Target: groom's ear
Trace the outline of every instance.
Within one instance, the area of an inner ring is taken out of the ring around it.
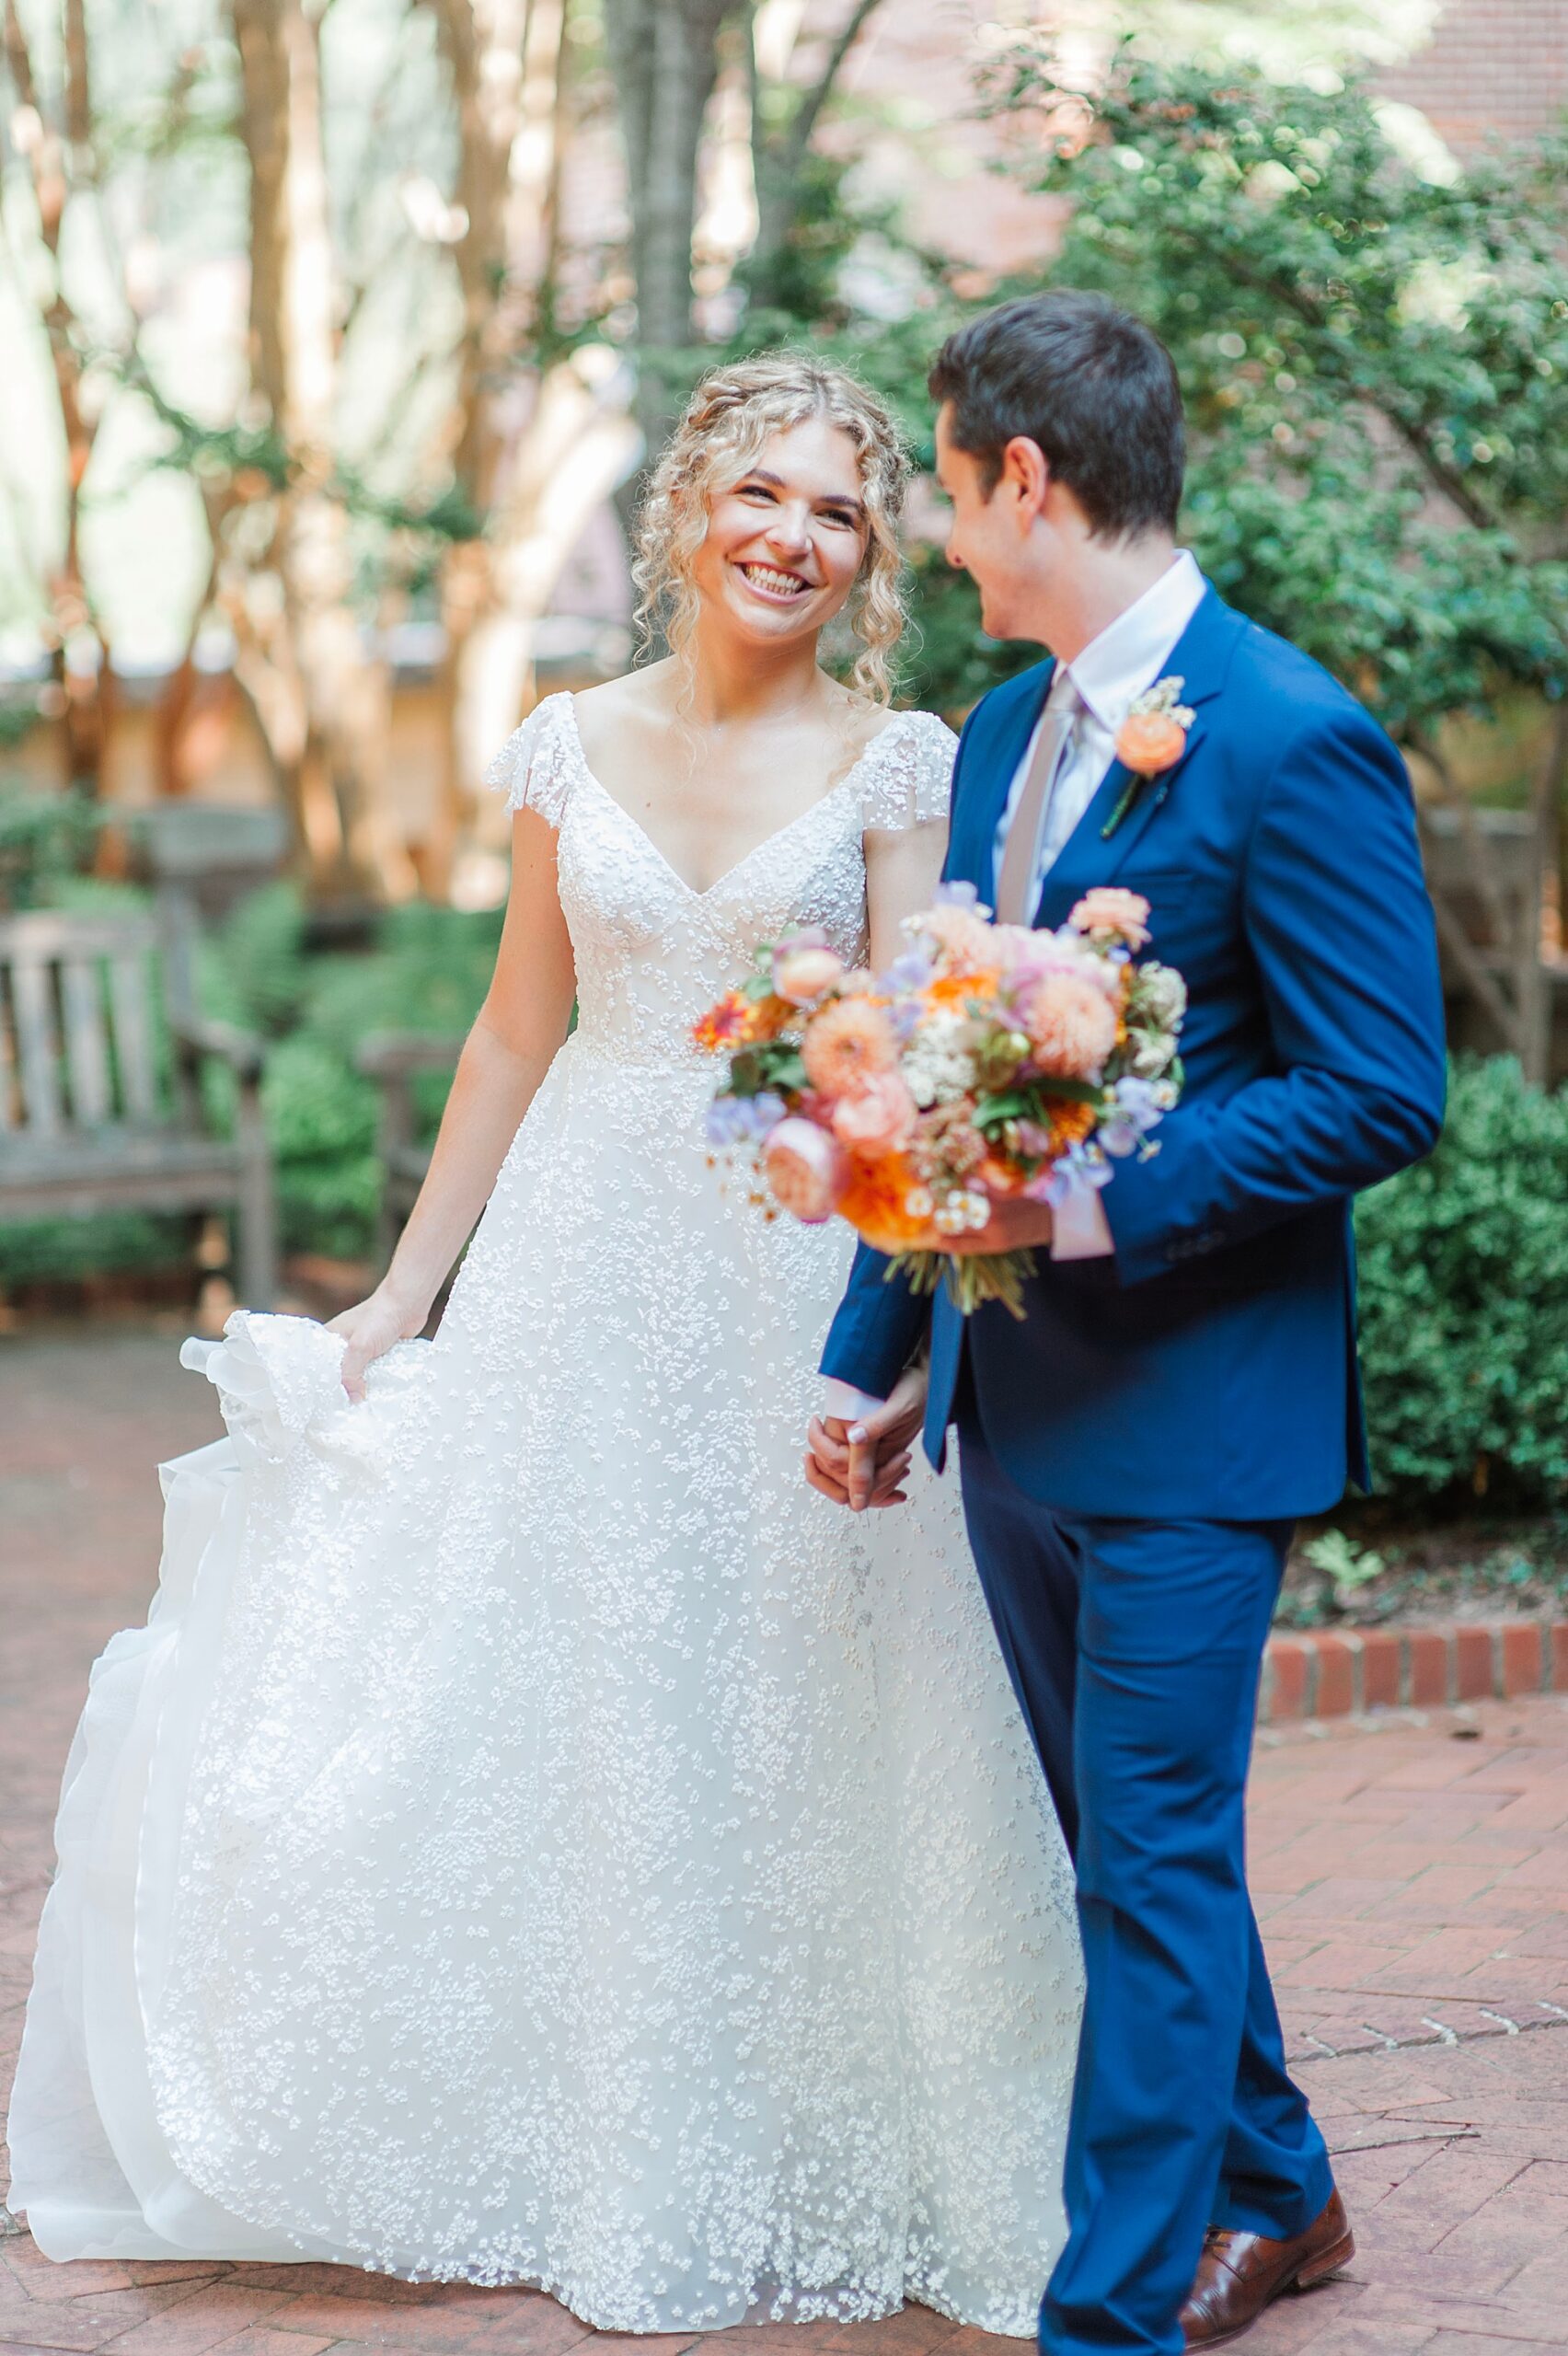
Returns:
[[[1014,508],[1020,525],[1027,530],[1043,512],[1051,480],[1049,465],[1039,445],[1027,435],[1013,436],[1004,446],[997,491]]]

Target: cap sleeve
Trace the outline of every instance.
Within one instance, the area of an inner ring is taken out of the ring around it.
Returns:
[[[504,745],[484,772],[485,786],[503,795],[509,813],[531,809],[558,829],[562,820],[571,780],[575,738],[569,696],[560,692],[544,699]]]
[[[884,727],[865,753],[861,765],[861,813],[864,828],[905,832],[921,825],[946,819],[950,809],[951,775],[959,740],[935,714],[911,712],[897,715]]]

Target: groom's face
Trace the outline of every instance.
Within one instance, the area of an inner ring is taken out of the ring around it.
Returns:
[[[1005,639],[1028,634],[1023,626],[1025,601],[1038,583],[1041,552],[1035,529],[1044,491],[1043,463],[1033,445],[1009,444],[998,479],[989,480],[983,460],[954,444],[951,434],[951,405],[944,402],[938,415],[935,436],[937,477],[951,505],[952,521],[946,551],[949,563],[972,574],[980,594],[983,628],[993,638]]]

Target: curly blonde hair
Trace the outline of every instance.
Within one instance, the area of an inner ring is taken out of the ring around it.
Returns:
[[[869,531],[867,547],[847,614],[861,650],[851,675],[854,687],[882,705],[890,701],[894,685],[893,654],[905,625],[897,532],[909,473],[909,457],[894,419],[879,397],[846,372],[790,352],[777,352],[715,369],[700,381],[654,468],[640,512],[632,571],[639,595],[637,615],[645,653],[660,631],[677,659],[687,656],[701,605],[692,569],[709,527],[709,495],[741,480],[770,435],[819,417],[846,433],[856,447]]]

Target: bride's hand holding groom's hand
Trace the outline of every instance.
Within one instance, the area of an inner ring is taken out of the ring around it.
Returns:
[[[836,1417],[813,1416],[809,1428],[805,1472],[808,1484],[834,1501],[858,1512],[905,1501],[902,1484],[910,1468],[912,1445],[923,1421],[927,1391],[927,1369],[922,1366],[906,1369],[886,1401],[851,1424]]]

